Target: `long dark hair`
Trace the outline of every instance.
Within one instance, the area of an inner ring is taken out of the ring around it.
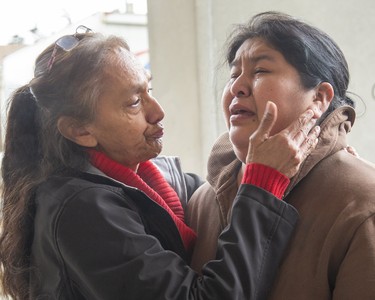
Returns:
[[[354,107],[354,101],[346,95],[349,82],[349,74],[347,62],[342,52],[338,46],[328,35],[317,28],[284,13],[272,12],[265,12],[255,15],[248,23],[237,25],[234,29],[228,40],[226,59],[228,64],[232,63],[239,48],[247,39],[261,38],[265,41],[272,47],[281,53],[284,57],[299,73],[303,86],[308,89],[313,88],[323,82],[327,82],[331,84],[334,90],[334,97],[328,109],[321,118],[322,121],[328,114],[338,107],[345,105],[349,105]]]
[[[30,83],[18,89],[10,96],[5,139],[5,147],[1,170],[3,179],[1,227],[0,244],[1,281],[3,293],[15,299],[28,299],[29,278],[31,270],[30,265],[30,249],[33,237],[34,202],[33,196],[38,185],[48,177],[55,173],[80,171],[85,167],[88,161],[85,149],[63,137],[57,127],[57,121],[62,116],[70,116],[82,122],[88,122],[94,119],[97,101],[102,91],[109,62],[115,61],[120,49],[130,49],[123,39],[112,36],[106,37],[96,33],[77,34],[78,44],[73,50],[66,51],[53,44],[43,51],[36,60],[34,76]],[[56,52],[56,58],[51,66],[48,66],[54,48]]]

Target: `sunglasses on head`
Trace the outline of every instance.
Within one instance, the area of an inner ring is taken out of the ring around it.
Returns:
[[[80,40],[77,38],[77,34],[84,34],[88,33],[93,32],[91,29],[83,25],[81,25],[77,27],[75,34],[71,35],[67,35],[60,38],[55,42],[55,45],[49,61],[47,67],[48,72],[50,72],[55,61],[57,51],[58,47],[66,52],[68,52],[75,48],[78,44]]]

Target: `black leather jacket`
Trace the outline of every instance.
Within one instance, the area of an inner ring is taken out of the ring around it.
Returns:
[[[173,299],[265,299],[271,283],[269,278],[273,278],[282,255],[291,235],[297,219],[297,212],[293,207],[258,188],[250,185],[241,186],[233,208],[232,222],[220,237],[217,260],[208,263],[203,270],[203,275],[199,275],[189,268],[182,242],[174,222],[166,211],[140,191],[101,175],[83,173],[76,177],[53,176],[38,188],[36,195],[36,210],[34,236],[31,257],[33,271],[30,281],[31,299],[136,299],[140,300]]]

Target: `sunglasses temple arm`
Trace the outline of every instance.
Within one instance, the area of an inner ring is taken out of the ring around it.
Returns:
[[[50,71],[55,60],[56,55],[57,47],[55,46],[50,59],[48,63],[47,68],[48,72]]]

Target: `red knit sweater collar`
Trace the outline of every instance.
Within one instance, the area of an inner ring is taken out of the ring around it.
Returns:
[[[196,233],[184,223],[184,212],[180,201],[176,192],[170,186],[155,165],[150,161],[140,163],[138,168],[137,173],[111,159],[101,152],[94,150],[90,150],[89,152],[92,164],[108,176],[127,185],[137,188],[145,193],[148,197],[161,206],[170,214],[178,229],[186,250],[190,252],[196,238]]]

